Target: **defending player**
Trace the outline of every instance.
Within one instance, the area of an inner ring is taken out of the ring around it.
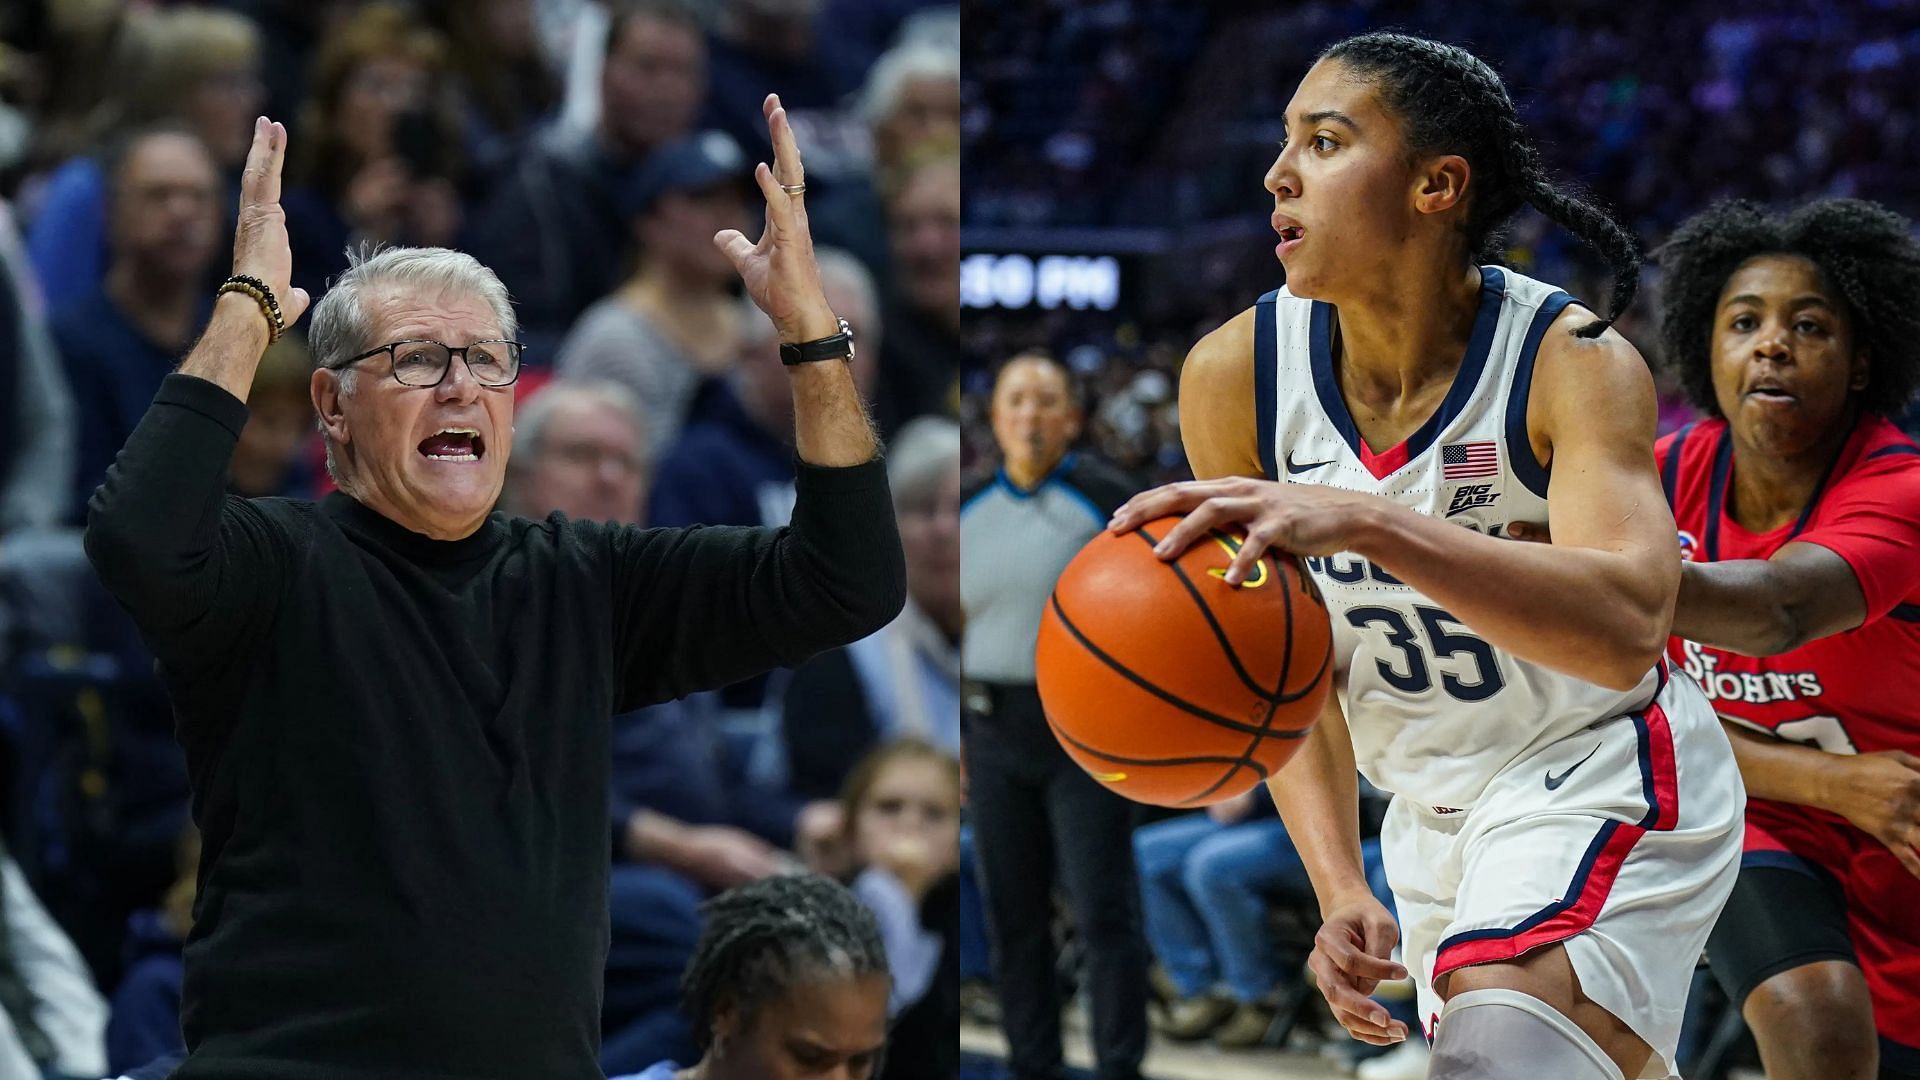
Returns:
[[[1720,205],[1682,224],[1665,247],[1664,351],[1706,419],[1666,438],[1657,448],[1663,484],[1676,514],[1685,560],[1669,655],[1701,685],[1727,724],[1750,795],[1741,877],[1709,943],[1711,967],[1756,1034],[1767,1075],[1775,1080],[1861,1080],[1920,1077],[1920,756],[1920,450],[1886,419],[1911,399],[1920,377],[1920,252],[1906,220],[1872,203],[1828,199],[1777,217],[1740,203]]]
[[[1382,32],[1334,44],[1304,77],[1286,111],[1287,140],[1266,178],[1288,284],[1198,343],[1182,374],[1181,429],[1197,480],[1135,497],[1112,523],[1120,531],[1167,512],[1190,512],[1159,548],[1169,558],[1217,526],[1240,521],[1252,536],[1228,576],[1237,583],[1269,546],[1304,555],[1334,617],[1337,692],[1319,728],[1271,788],[1306,861],[1326,918],[1310,963],[1336,1015],[1358,1038],[1385,1043],[1407,1033],[1365,996],[1379,979],[1396,978],[1394,920],[1365,889],[1357,836],[1354,766],[1395,797],[1382,837],[1385,857],[1434,1047],[1430,1077],[1576,1080],[1669,1075],[1690,973],[1736,876],[1743,795],[1727,741],[1696,686],[1666,675],[1662,657],[1680,572],[1652,454],[1656,403],[1644,362],[1608,324],[1634,293],[1638,264],[1632,239],[1600,210],[1558,191],[1545,176],[1498,76],[1463,49]],[[1553,287],[1474,260],[1496,250],[1499,227],[1524,203],[1532,205],[1604,254],[1616,275],[1609,318],[1601,321]],[[1557,538],[1552,547],[1500,542],[1507,523],[1549,519]]]

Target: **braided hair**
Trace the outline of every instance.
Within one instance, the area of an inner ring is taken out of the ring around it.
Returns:
[[[1863,413],[1896,416],[1911,400],[1920,381],[1920,251],[1907,220],[1875,202],[1836,198],[1811,202],[1789,213],[1771,214],[1749,201],[1724,201],[1684,221],[1655,254],[1664,271],[1661,334],[1663,362],[1674,371],[1691,402],[1710,415],[1721,416],[1712,381],[1712,337],[1720,295],[1736,270],[1751,257],[1773,254],[1799,256],[1811,261],[1843,302],[1853,333],[1854,348],[1870,356],[1869,381],[1856,397]]]
[[[695,1038],[703,1053],[711,1047],[714,1017],[721,1002],[731,1002],[746,1024],[763,1004],[798,984],[823,978],[889,974],[884,945],[874,916],[843,885],[817,874],[771,876],[721,894],[704,904],[705,927],[682,981],[683,1007],[691,1019]]]
[[[1605,318],[1576,330],[1578,337],[1597,338],[1628,306],[1638,288],[1640,254],[1636,238],[1601,207],[1551,180],[1499,76],[1485,62],[1458,47],[1389,30],[1349,37],[1325,49],[1320,58],[1337,60],[1375,85],[1384,106],[1402,121],[1410,149],[1417,156],[1452,154],[1465,158],[1473,168],[1465,227],[1469,249],[1477,261],[1498,262],[1507,222],[1523,205],[1530,205],[1600,254],[1613,273],[1611,301]]]

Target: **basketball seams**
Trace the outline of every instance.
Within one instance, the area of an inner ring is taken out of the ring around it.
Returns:
[[[1244,667],[1231,640],[1184,569],[1176,562],[1167,564],[1206,620],[1226,658],[1245,686],[1271,706],[1275,701],[1275,692],[1266,691]],[[1151,548],[1160,541],[1143,527],[1134,533]],[[1292,631],[1291,596],[1284,596],[1287,607],[1287,629],[1289,636]],[[1283,660],[1280,687],[1284,688],[1286,670],[1291,658],[1289,652]]]
[[[1066,732],[1048,716],[1047,721],[1056,736],[1082,753],[1113,764],[1141,767],[1180,766],[1226,763],[1228,767],[1225,773],[1211,785],[1199,792],[1180,800],[1181,805],[1197,804],[1218,790],[1243,764],[1257,774],[1261,783],[1271,775],[1263,764],[1256,761],[1247,761],[1215,755],[1183,758],[1157,758],[1139,759],[1104,752],[1087,745]]]
[[[1066,630],[1096,659],[1137,686],[1170,705],[1217,726],[1243,734],[1260,734],[1262,726],[1234,720],[1179,697],[1159,686],[1131,669],[1095,644],[1066,614],[1056,593],[1049,598],[1052,612]],[[1274,737],[1299,737],[1289,733],[1274,733]],[[1285,702],[1269,702],[1269,716],[1274,705]]]
[[[1317,668],[1298,691],[1289,694],[1286,689],[1296,674],[1292,647],[1284,651],[1273,688],[1263,687],[1246,666],[1223,619],[1234,612],[1216,612],[1193,573],[1176,560],[1166,564],[1209,629],[1220,655],[1225,658],[1244,691],[1253,695],[1258,721],[1249,722],[1233,718],[1186,699],[1160,685],[1153,676],[1138,672],[1100,646],[1067,614],[1059,585],[1049,597],[1047,607],[1058,630],[1066,630],[1066,636],[1054,639],[1095,664],[1081,677],[1092,678],[1103,668],[1156,700],[1221,731],[1246,737],[1238,754],[1221,745],[1216,752],[1186,757],[1132,757],[1097,749],[1068,733],[1054,716],[1042,712],[1055,737],[1081,758],[1087,771],[1097,769],[1096,761],[1123,767],[1177,768],[1184,779],[1162,781],[1193,792],[1183,796],[1167,790],[1165,806],[1198,806],[1213,800],[1245,767],[1261,782],[1268,781],[1277,769],[1258,757],[1267,740],[1296,740],[1311,734],[1319,717],[1299,729],[1273,727],[1283,706],[1304,700],[1324,685],[1333,658],[1332,635],[1327,636]],[[1314,583],[1296,563],[1294,576],[1289,576],[1277,553],[1261,553],[1261,572],[1271,571],[1279,581],[1282,602],[1281,639],[1291,642],[1299,626],[1292,591],[1297,584],[1314,602]],[[1261,620],[1235,622],[1235,631],[1263,635]],[[1150,550],[1162,539],[1143,527],[1135,530]],[[1211,784],[1205,780],[1205,772],[1213,765],[1222,766]],[[1216,681],[1200,688],[1219,691],[1226,688]],[[1188,784],[1206,784],[1196,792]],[[1213,741],[1232,743],[1231,736]],[[1225,671],[1210,677],[1223,680]]]

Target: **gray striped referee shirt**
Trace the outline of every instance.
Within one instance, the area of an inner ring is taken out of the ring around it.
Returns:
[[[1034,650],[1044,607],[1060,573],[1079,550],[1104,527],[1114,511],[1139,489],[1125,474],[1109,464],[1079,453],[1070,453],[1032,490],[1019,489],[1000,469],[966,493],[961,515],[961,589],[966,622],[962,645],[962,666],[967,678],[986,682],[1031,685],[1035,680]]]

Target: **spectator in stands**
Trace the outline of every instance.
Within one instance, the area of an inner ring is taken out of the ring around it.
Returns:
[[[601,105],[596,126],[580,132],[556,125],[537,137],[515,164],[476,223],[469,242],[477,257],[496,269],[516,299],[522,320],[522,337],[537,362],[550,357],[570,325],[587,305],[611,292],[619,282],[630,233],[617,199],[627,172],[657,148],[691,133],[707,91],[706,54],[699,21],[683,0],[614,0],[600,80]]]
[[[893,978],[888,1010],[893,1019],[891,1049],[882,1077],[899,1080],[954,1076],[958,1066],[957,1029],[959,1022],[957,919],[961,792],[958,760],[953,754],[911,736],[889,744],[863,757],[852,770],[843,795],[847,840],[856,867],[850,888],[878,919]]]
[[[450,64],[462,91],[465,156],[481,182],[507,174],[535,128],[560,104],[560,83],[540,48],[534,21],[534,0],[430,0],[424,7],[430,19],[446,36],[450,46]]]
[[[880,632],[847,647],[825,653],[802,665],[786,688],[782,717],[789,790],[804,797],[828,797],[840,789],[851,765],[875,746],[903,737],[923,740],[953,755],[959,754],[959,643],[962,625],[959,595],[959,435],[957,425],[945,418],[925,417],[910,422],[894,439],[889,451],[889,479],[907,563],[908,602],[901,615]]]
[[[887,180],[887,208],[892,257],[886,320],[893,346],[881,368],[875,408],[877,419],[884,425],[927,413],[955,414],[961,352],[959,290],[961,199],[960,157],[950,144],[922,144]]]
[[[868,1080],[876,1075],[885,1048],[889,975],[886,951],[875,918],[847,889],[821,875],[775,876],[725,893],[705,905],[706,926],[683,981],[683,998],[700,1050],[700,1060],[685,1073],[707,1080],[789,1080],[826,1075]],[[661,1061],[629,1080],[675,1080],[684,1071],[673,1061]]]
[[[919,146],[955,142],[959,139],[960,103],[960,57],[955,49],[917,40],[898,45],[883,54],[869,71],[858,99],[858,112],[868,128],[872,149],[870,175],[849,178],[815,197],[809,213],[816,236],[823,242],[845,248],[861,259],[876,275],[884,277],[891,259],[886,230],[886,209],[872,175],[886,176],[895,173]]]
[[[710,47],[711,82],[701,125],[718,128],[734,136],[757,161],[772,151],[764,125],[759,122],[759,100],[770,88],[779,87],[782,98],[809,148],[808,183],[827,187],[864,168],[859,120],[843,109],[843,102],[859,86],[862,70],[836,58],[832,33],[818,33],[820,0],[721,0],[712,6],[715,14]]]
[[[747,198],[752,167],[732,137],[716,129],[662,146],[637,168],[622,188],[622,209],[636,247],[634,272],[616,291],[587,308],[563,342],[553,363],[561,377],[612,381],[627,387],[645,409],[649,455],[657,457],[677,438],[701,382],[723,374],[737,358],[742,312],[734,293],[732,264],[709,239],[723,229],[745,229],[752,223]]]
[[[464,216],[458,185],[464,175],[457,114],[445,39],[394,4],[376,3],[363,7],[333,29],[319,49],[299,129],[307,134],[297,145],[283,202],[296,267],[294,285],[317,297],[348,266],[347,248],[359,244],[454,245]]]
[[[169,120],[181,123],[206,145],[222,178],[220,205],[224,232],[230,235],[236,205],[238,174],[248,148],[251,123],[259,111],[264,94],[260,79],[261,42],[255,25],[242,15],[205,6],[130,11],[103,72],[110,91],[89,124],[89,145],[103,151],[130,132]],[[57,310],[94,293],[103,282],[108,263],[107,170],[98,152],[71,157],[48,177],[29,231],[30,250],[48,303]]]
[[[696,403],[696,413],[660,464],[651,499],[650,521],[659,526],[695,524],[777,525],[786,524],[793,504],[793,418],[791,394],[782,399],[785,377],[771,323],[759,313],[742,307],[740,357],[729,379],[714,385]],[[853,327],[856,343],[853,373],[864,397],[871,394],[883,340],[873,281],[860,262],[843,252],[819,247],[815,252],[829,304]]]
[[[73,401],[49,327],[45,306],[35,287],[33,269],[7,203],[0,199],[0,536],[17,529],[49,527],[64,519],[70,510],[74,466]]]
[[[109,262],[104,286],[54,312],[53,332],[76,404],[78,453],[70,514],[76,523],[83,518],[85,504],[166,377],[210,316],[210,279],[219,256],[219,180],[214,162],[201,140],[183,129],[161,128],[134,134],[109,159]]]
[[[1165,1031],[1172,1039],[1189,1040],[1213,1036],[1222,1047],[1247,1047],[1262,1044],[1284,1008],[1290,1013],[1305,999],[1299,971],[1285,971],[1268,927],[1268,894],[1285,887],[1297,892],[1310,888],[1296,851],[1265,790],[1258,788],[1206,809],[1140,827],[1132,837],[1142,888],[1144,927],[1150,948],[1180,996],[1171,1007]]]
[[[651,463],[640,404],[623,386],[607,383],[560,381],[550,385],[520,405],[515,421],[516,451],[510,461],[501,509],[516,516],[542,518],[558,510],[572,519],[645,524],[645,499]]]
[[[236,444],[230,470],[229,491],[247,498],[280,495],[299,498],[313,497],[315,478],[307,464],[311,457],[302,450],[318,440],[310,395],[311,357],[300,334],[288,334],[266,350],[248,396],[248,419]]]
[[[103,1038],[107,1018],[106,1005],[94,988],[84,962],[62,929],[47,915],[15,861],[0,846],[0,1077],[76,1080],[99,1076],[106,1067]]]

